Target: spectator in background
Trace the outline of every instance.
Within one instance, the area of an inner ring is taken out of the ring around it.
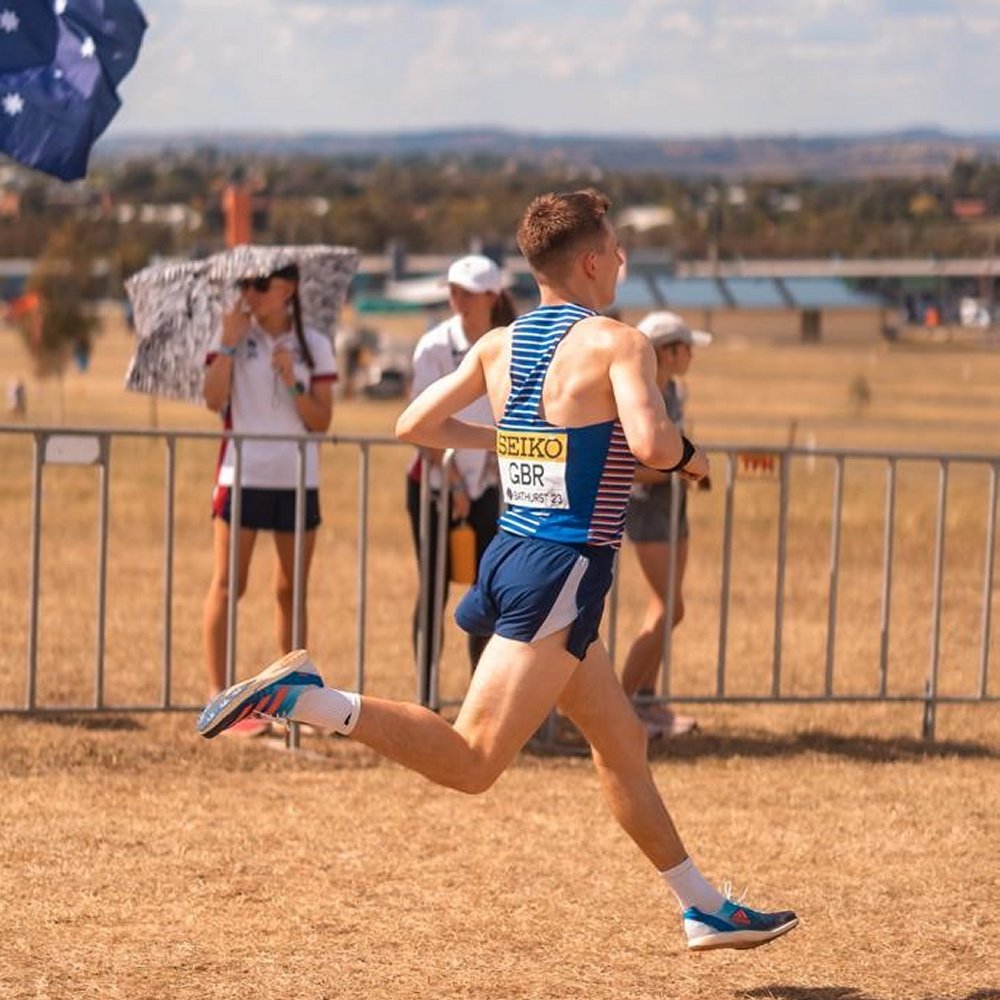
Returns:
[[[493,328],[511,324],[516,316],[511,298],[504,288],[501,270],[494,261],[482,255],[469,255],[452,262],[447,275],[451,316],[425,333],[418,342],[413,355],[412,394],[414,398],[436,380],[455,371],[472,345]],[[498,469],[494,453],[456,448],[450,471],[450,521],[467,521],[476,535],[476,566],[496,531],[500,501]],[[407,476],[407,507],[419,567],[420,545],[420,482],[424,462],[429,464],[431,496],[428,579],[420,581],[427,596],[427,617],[423,624],[427,638],[422,658],[419,654],[420,594],[414,609],[412,635],[421,691],[429,690],[433,632],[439,504],[442,481],[443,451],[420,448]],[[459,419],[480,423],[494,422],[489,402],[485,395],[460,412]],[[489,637],[468,635],[469,666],[474,670]],[[441,611],[447,601],[447,569]]]
[[[637,471],[626,515],[626,534],[633,544],[647,587],[647,607],[639,632],[627,654],[622,675],[623,687],[631,699],[638,699],[636,710],[650,738],[682,734],[696,728],[696,720],[649,701],[656,697],[656,682],[664,651],[667,592],[671,553],[670,535],[672,494],[671,476],[640,466]],[[691,363],[694,345],[707,345],[712,339],[709,333],[693,330],[676,313],[661,311],[648,314],[637,326],[654,347],[657,363],[656,379],[671,422],[683,432],[683,391],[678,379],[686,374]],[[676,547],[676,570],[671,628],[679,625],[684,613],[682,587],[687,558],[689,532],[686,507],[686,483],[680,480],[678,494],[680,507]]]
[[[241,295],[235,308],[224,317],[216,346],[208,355],[203,395],[208,406],[224,415],[225,426],[232,431],[295,435],[328,430],[332,417],[332,385],[336,378],[336,367],[330,338],[302,325],[297,266],[291,265],[269,275],[240,281]],[[242,446],[238,597],[244,593],[258,531],[273,531],[276,553],[277,638],[280,651],[292,649],[293,627],[295,502],[298,477],[298,448],[294,441],[245,440]],[[213,696],[226,686],[227,615],[232,488],[234,481],[234,448],[227,441],[220,459],[212,507],[214,522],[214,572],[204,606],[203,629],[209,686]],[[307,583],[320,518],[317,445],[310,443],[306,450],[306,503],[303,586]],[[250,717],[233,728],[247,736],[267,732],[270,724]],[[305,597],[303,593],[300,644],[306,641]]]
[[[21,420],[26,414],[27,404],[25,383],[20,377],[10,378],[7,384],[6,393],[7,412],[10,417]]]

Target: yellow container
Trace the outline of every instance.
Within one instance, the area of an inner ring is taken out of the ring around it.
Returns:
[[[452,582],[470,585],[475,582],[477,569],[476,562],[476,537],[473,528],[465,521],[461,521],[450,529],[449,540],[450,578]]]

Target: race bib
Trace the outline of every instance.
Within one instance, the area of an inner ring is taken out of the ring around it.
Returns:
[[[568,509],[569,503],[566,485],[566,464],[568,435],[563,433],[520,432],[497,430],[497,455],[506,504],[538,509]]]

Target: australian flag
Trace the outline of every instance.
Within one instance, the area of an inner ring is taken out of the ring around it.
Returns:
[[[121,107],[116,87],[134,65],[147,24],[141,10],[133,0],[0,0],[0,150],[19,162],[69,181],[85,176],[91,147]]]

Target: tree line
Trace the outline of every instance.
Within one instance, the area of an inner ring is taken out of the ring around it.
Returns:
[[[958,160],[941,176],[872,178],[867,180],[755,179],[740,183],[713,177],[677,177],[649,173],[533,165],[487,157],[414,157],[401,159],[292,157],[243,159],[208,149],[189,154],[103,163],[85,183],[68,191],[35,175],[20,174],[19,213],[0,218],[0,242],[6,256],[39,256],[53,231],[72,224],[90,253],[113,256],[117,272],[130,273],[156,255],[192,255],[218,250],[223,238],[221,192],[236,171],[255,189],[255,237],[262,242],[328,242],[355,245],[365,252],[383,252],[390,241],[401,242],[410,252],[461,252],[473,241],[513,251],[513,230],[527,200],[541,191],[596,184],[610,195],[617,211],[640,205],[667,209],[673,222],[644,231],[622,230],[631,246],[664,248],[679,260],[702,259],[712,253],[722,259],[810,256],[876,257],[981,255],[992,252],[1000,218],[1000,161]],[[186,205],[192,213],[179,223],[151,212],[129,216],[124,207]],[[973,218],[957,219],[954,208],[960,202],[976,201]]]
[[[617,213],[639,206],[661,209],[650,228],[619,227],[627,248],[657,248],[676,261],[713,258],[959,256],[995,255],[1000,222],[1000,161],[961,159],[940,175],[842,180],[783,178],[737,182],[716,177],[682,177],[639,171],[607,171],[561,164],[539,165],[488,156],[336,157],[243,157],[208,148],[191,153],[109,161],[95,167],[86,181],[68,187],[16,168],[6,170],[5,211],[0,214],[0,246],[5,257],[29,257],[37,263],[17,317],[40,370],[61,370],[70,356],[87,354],[95,327],[88,304],[103,296],[121,297],[123,279],[158,256],[201,257],[223,247],[222,191],[236,178],[254,191],[254,239],[264,243],[337,243],[377,254],[396,242],[412,253],[461,253],[474,243],[499,253],[513,253],[516,222],[531,197],[544,191],[597,185],[610,195]],[[955,208],[964,202],[966,214],[958,219]]]

